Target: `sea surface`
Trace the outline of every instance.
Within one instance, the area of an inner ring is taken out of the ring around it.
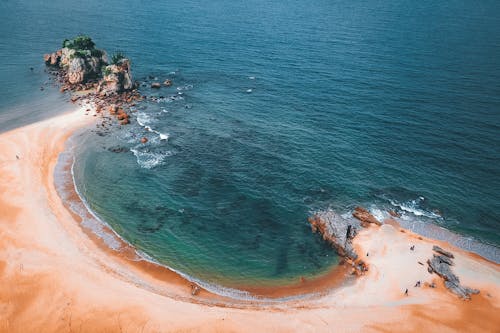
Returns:
[[[48,83],[41,55],[59,48],[63,39],[82,33],[92,36],[97,46],[110,52],[123,51],[132,61],[134,78],[141,82],[141,93],[156,97],[135,106],[132,125],[103,132],[99,127],[79,137],[74,172],[77,188],[92,210],[119,234],[151,258],[194,277],[226,286],[276,284],[324,274],[339,261],[333,250],[311,231],[306,219],[315,211],[331,208],[346,215],[359,203],[381,218],[389,208],[398,211],[406,222],[441,226],[471,241],[487,244],[495,257],[500,243],[500,1],[332,1],[264,0],[202,1],[27,1],[1,0],[0,5],[0,131],[4,131],[72,109],[67,96]],[[160,81],[171,78],[174,86],[151,91],[149,82]],[[142,136],[150,139],[145,145],[139,142]]]

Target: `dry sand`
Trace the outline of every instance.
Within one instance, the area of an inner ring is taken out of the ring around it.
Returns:
[[[500,266],[444,243],[427,239],[400,229],[397,225],[373,226],[360,232],[354,241],[355,248],[369,266],[366,274],[340,287],[330,289],[332,282],[317,280],[318,296],[276,301],[237,301],[204,292],[191,297],[189,283],[173,273],[158,272],[158,268],[144,263],[134,264],[123,255],[114,253],[80,227],[78,219],[65,208],[54,187],[54,166],[67,138],[76,130],[92,122],[94,118],[80,110],[11,131],[0,135],[0,332],[290,332],[355,332],[360,331],[407,332],[500,332]],[[424,263],[431,255],[434,243],[452,251],[456,256],[454,269],[465,286],[481,289],[481,294],[473,296],[471,301],[464,301],[447,291],[439,277],[428,273]],[[308,283],[303,292],[311,292],[312,286]],[[433,281],[438,285],[435,289],[426,286]],[[414,287],[416,281],[422,281],[422,288]],[[410,251],[410,245],[415,245],[415,251]],[[289,290],[296,291],[300,287],[295,286]],[[403,295],[407,287],[410,295]]]

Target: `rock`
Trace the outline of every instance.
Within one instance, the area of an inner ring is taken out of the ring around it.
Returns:
[[[68,79],[71,84],[76,84],[82,82],[85,78],[85,62],[83,58],[78,58],[78,57],[72,59],[69,65],[68,71],[67,73]]]
[[[432,268],[433,271],[445,280],[456,284],[460,284],[459,278],[452,271],[449,264],[440,260],[438,257],[433,257],[433,258],[427,261],[428,265]]]
[[[73,49],[66,48],[62,48],[61,51],[62,55],[61,53],[60,66],[64,68],[65,68],[69,66],[71,58],[73,57],[76,51]]]
[[[440,255],[438,255],[434,254],[433,256],[443,263],[445,263],[451,266],[455,265],[454,264],[452,260],[448,257]]]
[[[120,120],[124,120],[129,118],[128,114],[126,114],[122,109],[121,111],[123,112],[119,112],[117,115],[117,119]]]
[[[112,115],[116,114],[116,113],[118,109],[116,105],[115,104],[111,104],[108,109],[110,114]]]
[[[352,260],[356,260],[358,257],[352,245],[352,240],[360,227],[360,223],[356,220],[348,220],[343,218],[331,210],[318,212],[308,219],[312,227],[313,232],[318,232],[322,235],[323,239],[329,242],[336,250],[339,254]]]
[[[389,210],[388,212],[390,216],[395,217],[401,217],[401,215],[395,211],[393,210]]]
[[[172,81],[170,79],[166,79],[163,83],[166,87],[167,85],[167,87],[172,85]]]
[[[51,66],[55,66],[59,64],[60,57],[61,56],[56,53],[52,53],[50,59],[50,64]]]
[[[147,143],[148,141],[149,140],[145,137],[141,138],[140,142],[143,144]]]
[[[432,259],[428,260],[427,261],[430,271],[434,272],[445,280],[444,285],[445,283],[446,288],[463,299],[470,299],[470,295],[479,293],[479,290],[467,287],[461,285],[458,276],[453,273],[450,266],[454,264],[450,257],[447,256],[437,255],[434,254]],[[449,254],[449,252],[443,251]]]
[[[357,206],[359,207],[356,207],[352,215],[356,218],[362,222],[362,224],[368,224],[370,223],[375,224],[380,226],[381,224],[373,215],[369,213],[369,211],[362,207]]]
[[[131,90],[134,86],[130,69],[130,64],[129,59],[123,58],[116,64],[109,65],[104,67],[103,71],[104,75],[97,88],[97,92],[105,92],[106,94],[110,94],[124,92]]]
[[[158,82],[155,82],[151,83],[151,88],[155,88],[157,89],[161,87],[161,84]]]
[[[122,125],[126,125],[130,123],[130,122],[129,118],[127,118],[123,119],[120,123]]]
[[[61,57],[61,53],[62,52],[58,51],[50,54],[44,54],[43,58],[46,65],[51,66],[58,66],[60,62]]]
[[[434,245],[433,247],[433,251],[434,251],[441,254],[445,256],[453,259],[454,257],[454,255],[450,252],[446,251],[438,246]]]
[[[125,147],[112,147],[107,149],[111,152],[118,153],[124,153],[129,152],[129,149]]]
[[[200,290],[201,290],[199,286],[194,284],[192,284],[191,287],[191,295],[196,296],[198,293],[199,295]]]
[[[450,290],[452,292],[460,297],[460,298],[468,300],[470,299],[470,293],[468,292],[469,288],[464,287],[459,284],[454,283],[449,281],[445,281],[444,283],[446,288]]]

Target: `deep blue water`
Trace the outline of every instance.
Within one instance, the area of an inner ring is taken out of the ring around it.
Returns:
[[[458,233],[496,246],[500,245],[500,23],[500,3],[496,1],[397,1],[260,1],[59,1],[0,1],[0,131],[14,127],[69,108],[55,88],[38,89],[47,80],[40,55],[59,47],[63,39],[81,33],[91,34],[98,46],[111,52],[121,50],[131,58],[135,78],[142,82],[149,75],[173,79],[174,86],[153,92],[142,86],[142,93],[167,97],[159,103],[144,102],[133,113],[139,122],[104,137],[89,133],[82,142],[75,168],[77,183],[92,208],[124,237],[157,260],[195,276],[229,285],[289,279],[320,274],[337,262],[335,254],[311,231],[306,220],[313,210],[331,207],[347,214],[355,204],[363,204],[377,214],[386,209],[398,209],[407,218],[438,224]],[[127,153],[111,153],[108,148],[122,146],[133,149]],[[145,126],[170,137],[162,141],[157,133],[148,131]],[[151,140],[143,146],[138,141],[143,135]]]

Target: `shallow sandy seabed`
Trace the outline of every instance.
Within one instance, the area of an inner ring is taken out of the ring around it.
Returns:
[[[92,124],[95,118],[79,110],[8,132],[0,135],[0,332],[234,332],[341,332],[360,331],[497,332],[500,327],[500,270],[498,265],[444,243],[424,238],[391,225],[375,226],[362,230],[354,242],[355,248],[369,266],[369,271],[354,281],[333,289],[326,288],[327,282],[318,282],[318,296],[281,301],[237,301],[202,291],[198,296],[191,296],[189,283],[175,274],[160,273],[153,265],[132,262],[124,255],[114,253],[80,227],[78,219],[68,211],[57,194],[54,184],[54,167],[68,137],[76,130]],[[470,301],[463,301],[445,289],[441,279],[427,272],[426,261],[432,254],[432,245],[438,245],[453,252],[456,256],[454,269],[464,285],[482,290]],[[433,281],[438,285],[435,289],[426,286]],[[413,287],[417,280],[422,282],[422,288]],[[408,250],[411,245],[415,245],[415,251]],[[403,295],[407,287],[410,295]],[[312,291],[309,284],[305,291]]]

